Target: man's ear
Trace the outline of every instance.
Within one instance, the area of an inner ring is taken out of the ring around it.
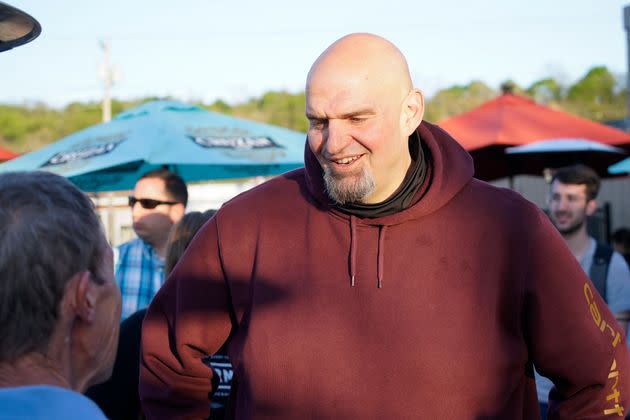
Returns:
[[[184,216],[185,212],[185,207],[183,204],[179,203],[178,204],[172,205],[170,211],[170,216],[173,223],[176,223]]]
[[[95,310],[97,294],[97,286],[91,279],[92,274],[88,271],[84,271],[74,276],[79,276],[75,290],[75,315],[87,323],[92,323],[95,318]]]
[[[596,199],[592,199],[587,202],[586,209],[586,214],[587,216],[591,216],[596,212],[597,208],[597,203]]]
[[[403,104],[402,116],[403,118],[403,131],[408,136],[413,133],[422,121],[424,113],[424,98],[422,93],[419,89],[413,88],[409,93]]]

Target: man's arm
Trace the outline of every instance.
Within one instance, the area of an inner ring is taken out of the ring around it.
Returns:
[[[226,341],[231,331],[230,306],[227,288],[220,261],[216,223],[213,219],[203,227],[152,302],[143,323],[140,377],[140,395],[144,412],[148,419],[207,418],[210,412],[209,396],[212,391],[212,371],[201,361],[207,354],[214,354]]]
[[[557,232],[542,214],[537,225],[531,232],[528,256],[530,270],[525,281],[525,333],[529,340],[530,356],[539,372],[553,381],[554,385],[549,397],[549,419],[599,418],[604,419],[623,418],[630,401],[630,357],[627,350],[625,335],[615,320],[612,314]]]

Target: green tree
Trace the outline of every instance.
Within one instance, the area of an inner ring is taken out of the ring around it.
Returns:
[[[425,108],[425,119],[429,121],[436,121],[471,110],[496,96],[496,92],[481,81],[474,81],[466,85],[456,85],[449,88],[440,90],[431,98],[427,102]]]
[[[211,111],[220,113],[229,114],[231,113],[232,109],[230,105],[223,101],[224,100],[218,99],[220,100],[217,100],[213,103],[205,108]]]
[[[525,90],[526,94],[533,98],[537,102],[546,104],[560,101],[562,98],[563,88],[554,78],[546,78],[534,82]]]
[[[614,76],[610,73],[606,67],[593,67],[583,78],[569,88],[567,99],[570,101],[595,104],[609,103],[614,100],[614,94],[615,80]]]
[[[570,112],[598,121],[620,119],[624,118],[627,112],[626,107],[626,91],[618,88],[618,82],[606,67],[600,66],[590,69],[584,77],[569,87],[566,100],[561,105]]]

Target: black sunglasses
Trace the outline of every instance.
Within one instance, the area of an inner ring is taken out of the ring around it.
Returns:
[[[179,202],[168,201],[164,201],[152,199],[144,198],[137,198],[133,196],[128,196],[128,202],[129,206],[133,208],[136,203],[140,204],[142,208],[147,209],[153,209],[160,205],[164,204],[169,205],[179,204]]]

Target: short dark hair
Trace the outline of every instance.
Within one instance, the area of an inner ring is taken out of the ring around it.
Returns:
[[[75,186],[63,177],[46,172],[16,172],[0,174],[0,329],[2,336],[0,343],[0,362],[10,362],[31,352],[45,352],[59,316],[60,305],[67,282],[76,274],[86,270],[94,271],[103,255],[102,248],[106,242],[101,225],[91,200]]]
[[[186,184],[182,178],[175,173],[164,168],[153,170],[142,175],[139,179],[157,178],[163,180],[165,185],[165,190],[172,200],[179,202],[186,206],[188,199],[188,193]]]
[[[551,183],[557,180],[558,181],[563,184],[584,185],[586,186],[586,193],[588,201],[596,199],[600,185],[600,178],[594,170],[585,165],[578,164],[576,165],[568,166],[557,169],[552,176]]]
[[[185,214],[180,221],[171,228],[169,235],[165,260],[165,276],[168,276],[188,246],[198,230],[216,213],[216,210],[208,210],[202,213],[197,211]]]

